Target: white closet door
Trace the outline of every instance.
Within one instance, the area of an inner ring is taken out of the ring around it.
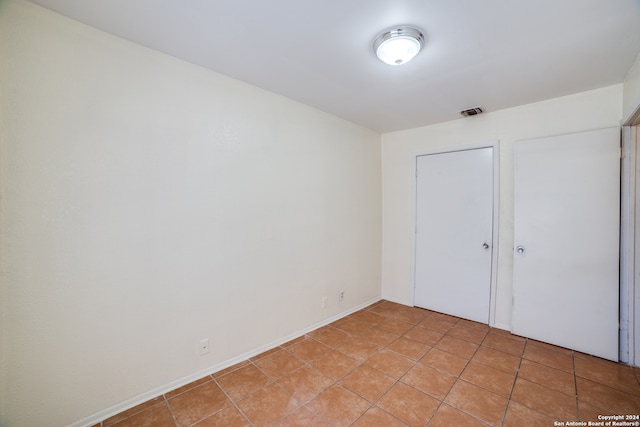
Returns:
[[[421,307],[488,324],[490,305],[493,221],[493,147],[476,149],[421,156],[417,157],[415,280],[414,305]]]
[[[619,243],[620,165],[620,135],[618,127],[582,133],[516,142],[514,148],[515,195],[514,240],[514,271],[512,332],[521,335],[612,360],[618,360]]]

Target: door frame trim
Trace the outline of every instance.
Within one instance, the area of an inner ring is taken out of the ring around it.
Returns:
[[[496,325],[495,321],[496,303],[499,242],[499,211],[500,206],[499,169],[500,147],[499,140],[493,140],[487,142],[466,144],[447,147],[439,147],[427,150],[423,150],[414,152],[411,157],[412,165],[412,203],[413,227],[411,238],[412,252],[411,267],[411,300],[415,307],[416,265],[416,239],[417,217],[417,167],[418,157],[428,155],[441,154],[487,148],[493,148],[493,208],[492,237],[493,241],[491,249],[492,253],[489,311],[489,325],[492,326],[504,327],[501,325]]]
[[[640,366],[640,242],[638,228],[640,213],[640,183],[637,179],[640,165],[640,150],[637,142],[640,138],[640,104],[621,126],[622,151],[621,168],[621,212],[620,283],[620,360],[634,366]]]
[[[636,128],[631,126],[622,126],[621,131],[621,198],[620,249],[620,295],[619,358],[621,362],[632,364],[637,366],[635,342],[636,330],[636,314],[634,309],[635,289],[634,283],[635,265],[635,224],[636,214],[635,209],[636,205],[635,201],[636,187],[635,175],[636,167]]]

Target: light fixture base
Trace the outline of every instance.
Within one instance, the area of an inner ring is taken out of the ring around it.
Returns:
[[[373,47],[374,52],[379,59],[390,65],[401,65],[407,63],[416,56],[423,46],[424,41],[424,37],[421,31],[416,28],[408,26],[397,26],[392,29],[383,32],[374,40]]]

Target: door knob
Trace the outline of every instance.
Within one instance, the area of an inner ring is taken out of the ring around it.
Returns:
[[[522,246],[517,246],[516,248],[516,252],[520,254],[523,254],[525,252],[525,248]]]
[[[484,249],[488,249],[489,248],[489,244],[485,242],[484,244],[483,242],[483,247]]]

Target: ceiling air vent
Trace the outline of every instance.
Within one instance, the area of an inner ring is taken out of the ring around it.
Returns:
[[[480,114],[484,112],[484,108],[482,106],[478,106],[473,108],[465,110],[460,111],[460,114],[466,117],[470,116],[474,116]]]

